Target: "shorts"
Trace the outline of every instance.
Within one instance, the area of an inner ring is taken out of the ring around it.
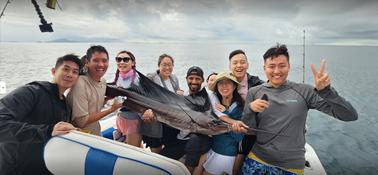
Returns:
[[[161,147],[163,145],[162,140],[163,139],[159,138],[151,137],[143,135],[142,138],[143,141],[146,145],[146,147],[155,148]]]
[[[258,162],[261,161],[263,161],[257,157],[251,152],[245,160],[241,169],[241,175],[258,175],[262,174],[281,175],[297,175],[304,174],[304,173],[303,169],[290,169],[288,170],[261,162]]]
[[[222,155],[217,153],[212,150],[210,150],[207,154],[207,159],[203,166],[206,171],[212,174],[216,175],[224,173],[224,172],[231,175],[233,171],[233,167],[235,160],[235,156],[230,156]]]
[[[239,143],[239,147],[238,154],[244,154],[242,155],[247,156],[251,150],[256,140],[256,135],[244,135],[243,140]]]
[[[141,125],[141,120],[137,119],[128,119],[118,116],[116,118],[116,125],[118,130],[124,135],[132,134],[135,133],[139,133],[140,123]]]
[[[161,150],[160,154],[166,157],[173,159],[178,160],[185,155],[185,148],[187,141],[188,140],[178,140],[168,145],[164,145],[163,149]]]
[[[162,141],[165,146],[177,144],[175,143],[179,140],[181,140],[177,138],[177,136],[180,132],[181,131],[168,125],[164,123],[162,123],[163,134]]]

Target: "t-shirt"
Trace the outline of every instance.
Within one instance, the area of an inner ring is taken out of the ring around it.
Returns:
[[[79,79],[76,84],[69,93],[67,98],[69,103],[72,107],[72,117],[74,125],[75,125],[96,135],[100,135],[101,131],[100,125],[99,121],[97,121],[87,125],[86,127],[83,127],[88,120],[89,114],[94,113],[100,112],[103,107],[106,88],[106,80],[102,78],[100,82],[93,80],[87,75],[79,76]]]
[[[126,78],[123,78],[119,77],[116,83],[117,86],[120,86],[124,88],[129,88],[132,84],[138,85],[139,83],[139,77],[137,73],[135,76],[136,77],[131,76]],[[124,107],[120,109],[119,113],[118,113],[120,117],[122,117],[126,119],[133,120],[137,120],[141,118],[139,114],[134,112],[129,111],[126,107]]]
[[[168,90],[175,93],[175,91],[169,78],[166,80],[164,80],[165,85],[166,85]]]

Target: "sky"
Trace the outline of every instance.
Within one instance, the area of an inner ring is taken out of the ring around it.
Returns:
[[[38,28],[39,18],[30,0],[12,0],[0,20],[0,41],[50,41],[60,39],[75,41],[93,41],[130,42],[224,42],[273,43],[279,41],[289,44],[301,44],[303,40],[303,30],[306,30],[306,43],[311,44],[338,45],[378,45],[378,0],[334,0],[330,1],[322,0],[224,0],[174,0],[170,1],[152,0],[60,0],[59,4],[63,8],[54,10],[46,8],[44,0],[37,0],[47,21],[53,23],[54,33],[41,33]],[[0,9],[4,7],[6,0],[0,0]]]

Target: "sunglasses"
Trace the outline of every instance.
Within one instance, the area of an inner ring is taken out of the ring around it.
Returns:
[[[120,63],[122,61],[126,63],[127,63],[132,59],[129,57],[117,57],[115,58],[117,63],[118,61]]]

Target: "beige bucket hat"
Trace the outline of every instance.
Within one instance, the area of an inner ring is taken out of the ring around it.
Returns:
[[[213,84],[210,87],[209,85],[209,89],[212,91],[215,91],[216,86],[219,81],[223,80],[228,79],[236,83],[237,85],[237,89],[241,88],[240,87],[240,83],[236,80],[236,78],[231,72],[227,71],[228,72],[222,72],[217,75],[215,80]]]

